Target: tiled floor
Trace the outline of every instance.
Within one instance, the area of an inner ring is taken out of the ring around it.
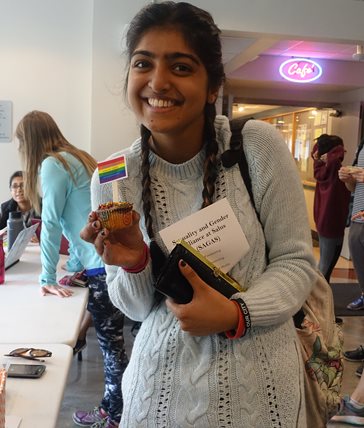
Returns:
[[[87,339],[88,345],[83,352],[83,361],[80,362],[75,358],[72,364],[62,405],[57,426],[56,428],[64,428],[75,427],[72,421],[71,415],[77,409],[90,409],[99,404],[103,390],[103,380],[102,359],[95,334],[94,329],[90,328]],[[344,317],[343,329],[345,342],[344,349],[354,349],[360,344],[364,342],[364,318],[360,316],[355,316],[351,317]],[[332,276],[332,282],[342,282],[343,284],[349,282],[356,282],[351,262],[341,257]],[[343,394],[350,394],[354,389],[358,381],[355,371],[359,364],[345,361],[344,364],[344,377],[342,391]],[[133,337],[130,333],[131,325],[129,321],[125,327],[126,346],[128,354],[131,351]],[[338,424],[327,424],[331,428],[346,428],[350,425]],[[318,258],[318,249],[315,247],[315,254]]]
[[[90,410],[99,405],[103,394],[103,363],[101,351],[100,351],[94,329],[92,326],[87,333],[87,346],[82,352],[82,362],[75,358],[72,363],[62,404],[56,428],[65,428],[76,427],[72,420],[72,416],[73,412],[80,409],[85,410]],[[124,330],[126,349],[129,356],[132,347],[133,337],[130,332],[132,325],[131,321],[127,319]]]

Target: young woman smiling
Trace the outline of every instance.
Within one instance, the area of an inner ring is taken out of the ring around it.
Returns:
[[[121,426],[130,428],[139,427],[302,427],[306,426],[303,380],[303,369],[298,340],[292,318],[307,297],[316,274],[303,191],[293,159],[277,131],[268,124],[251,119],[243,129],[244,146],[252,180],[256,206],[260,213],[259,223],[237,165],[227,170],[221,164],[221,154],[229,148],[231,134],[227,118],[216,115],[215,102],[224,78],[219,31],[209,13],[188,3],[168,1],[146,5],[132,21],[127,36],[129,66],[126,84],[128,102],[140,123],[141,136],[125,153],[128,166],[128,177],[118,182],[121,198],[134,204],[133,225],[115,233],[102,228],[94,211],[82,233],[83,238],[93,243],[106,264],[110,300],[132,319],[142,322],[122,384],[124,403]],[[194,288],[193,300],[186,305],[156,296],[154,282],[157,248],[166,255],[167,251],[158,231],[223,198],[228,200],[250,245],[249,252],[228,272],[248,290],[226,298],[203,281],[182,259],[178,268]],[[98,175],[94,174],[91,187],[93,207],[112,199],[112,185],[99,185]]]

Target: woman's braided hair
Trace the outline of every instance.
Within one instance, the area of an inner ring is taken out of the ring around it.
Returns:
[[[221,50],[220,31],[209,13],[188,3],[180,2],[164,1],[166,2],[148,4],[133,18],[126,36],[127,54],[130,62],[132,54],[143,35],[152,28],[174,27],[180,30],[187,43],[195,52],[204,65],[208,76],[209,89],[216,90],[221,86],[225,79]],[[203,198],[202,208],[212,204],[218,172],[217,163],[217,156],[218,148],[214,123],[216,115],[215,104],[206,103],[205,110],[204,138],[206,149],[204,167],[203,190],[202,194]],[[151,189],[151,180],[149,172],[149,141],[151,133],[145,126],[141,124],[142,172],[142,185],[143,211],[148,235],[152,239],[154,235],[151,213],[152,200]],[[128,76],[127,74],[125,89],[128,83]]]

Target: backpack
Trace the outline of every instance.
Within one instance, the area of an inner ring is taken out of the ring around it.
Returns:
[[[293,318],[300,343],[301,351],[305,367],[304,378],[307,427],[325,428],[327,422],[338,410],[343,374],[343,335],[341,329],[335,322],[333,294],[330,286],[321,273],[317,269],[317,278],[310,294],[300,310]],[[230,122],[231,133],[230,148],[221,155],[222,165],[228,169],[237,163],[242,177],[259,221],[260,217],[255,205],[251,179],[249,173],[248,165],[243,148],[242,130],[244,125],[249,119],[235,119]]]

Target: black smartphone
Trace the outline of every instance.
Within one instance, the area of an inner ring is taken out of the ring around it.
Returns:
[[[7,375],[8,377],[27,378],[37,378],[41,377],[47,367],[44,365],[40,365],[20,364],[10,364]]]
[[[71,277],[71,285],[77,286],[85,288],[88,287],[88,279],[86,276],[78,275],[80,276],[75,276]]]

